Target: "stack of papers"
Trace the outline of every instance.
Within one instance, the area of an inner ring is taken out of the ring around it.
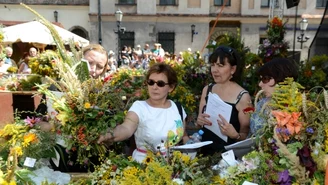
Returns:
[[[218,124],[216,120],[220,120],[219,115],[218,117],[219,114],[224,117],[223,118],[229,122],[230,120],[232,110],[232,106],[224,102],[217,94],[213,93],[210,92],[208,95],[208,99],[205,113],[211,116],[208,118],[212,123],[212,125],[211,126],[205,125],[205,127],[214,133],[219,137],[226,142],[227,142],[228,138],[226,135],[222,134]]]

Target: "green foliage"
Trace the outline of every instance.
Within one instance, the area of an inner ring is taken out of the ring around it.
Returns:
[[[90,78],[89,72],[88,61],[82,60],[81,61],[73,66],[74,71],[80,81],[82,82]]]
[[[302,106],[302,96],[300,91],[299,93],[299,89],[304,89],[301,85],[295,82],[293,82],[293,78],[286,78],[284,82],[279,83],[279,85],[275,87],[275,90],[272,96],[272,101],[271,99],[270,106],[274,109],[279,109],[290,113],[294,112],[298,112],[301,110]]]
[[[298,82],[303,85],[306,89],[309,89],[315,86],[320,86],[324,87],[327,86],[328,60],[328,56],[326,55],[318,55],[320,56],[315,56],[313,57],[308,61],[300,64]]]

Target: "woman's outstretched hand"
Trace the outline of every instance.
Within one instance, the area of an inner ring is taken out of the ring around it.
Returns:
[[[105,143],[112,143],[114,139],[114,137],[112,133],[113,132],[108,132],[104,135],[100,135],[97,141],[98,144]]]

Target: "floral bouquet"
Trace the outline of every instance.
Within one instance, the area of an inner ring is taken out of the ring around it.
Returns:
[[[15,153],[20,161],[18,162],[23,162],[26,157],[33,158],[37,160],[42,158],[53,157],[55,156],[54,146],[55,144],[55,135],[53,132],[43,131],[40,126],[41,119],[36,117],[28,117],[23,120],[16,116],[14,124],[6,124],[4,128],[0,130],[1,145],[0,146],[1,151],[3,154],[7,153],[8,150]],[[1,155],[3,156],[7,156],[9,155]]]
[[[141,164],[134,161],[130,158],[121,155],[113,156],[96,169],[96,170],[91,176],[92,184],[150,184],[174,184],[178,185],[183,184],[206,185],[211,183],[219,183],[215,180],[218,179],[211,171],[206,164],[208,164],[209,158],[197,158],[191,159],[190,156],[184,154],[178,151],[175,151],[169,156],[164,157],[158,154],[154,154],[153,152],[148,152],[145,160]]]
[[[51,50],[46,50],[38,56],[29,59],[29,67],[30,67],[33,74],[38,74],[42,76],[47,76],[54,77],[54,78],[58,77],[58,72],[55,68],[55,59],[58,58],[58,54],[55,52]]]
[[[267,22],[267,34],[268,38],[263,41],[263,44],[260,44],[259,49],[259,53],[260,57],[264,59],[264,63],[265,62],[269,61],[275,57],[287,57],[287,50],[289,47],[289,43],[284,40],[284,37],[286,33],[286,25],[287,21],[283,23],[282,18],[281,20],[278,16],[273,18]]]
[[[266,120],[264,129],[259,132],[263,134],[259,138],[258,150],[247,154],[240,163],[236,166],[228,168],[227,172],[222,175],[226,181],[226,184],[239,184],[246,180],[259,184],[324,184],[324,173],[326,169],[328,146],[328,94],[326,90],[312,92],[312,89],[306,93],[300,91],[303,87],[297,83],[291,78],[287,78],[285,82],[280,83],[276,88],[269,103],[265,105],[271,110],[269,115],[262,115]]]

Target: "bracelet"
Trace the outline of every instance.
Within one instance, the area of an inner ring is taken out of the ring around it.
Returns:
[[[238,137],[234,140],[239,140],[241,137],[240,133],[238,133]]]

